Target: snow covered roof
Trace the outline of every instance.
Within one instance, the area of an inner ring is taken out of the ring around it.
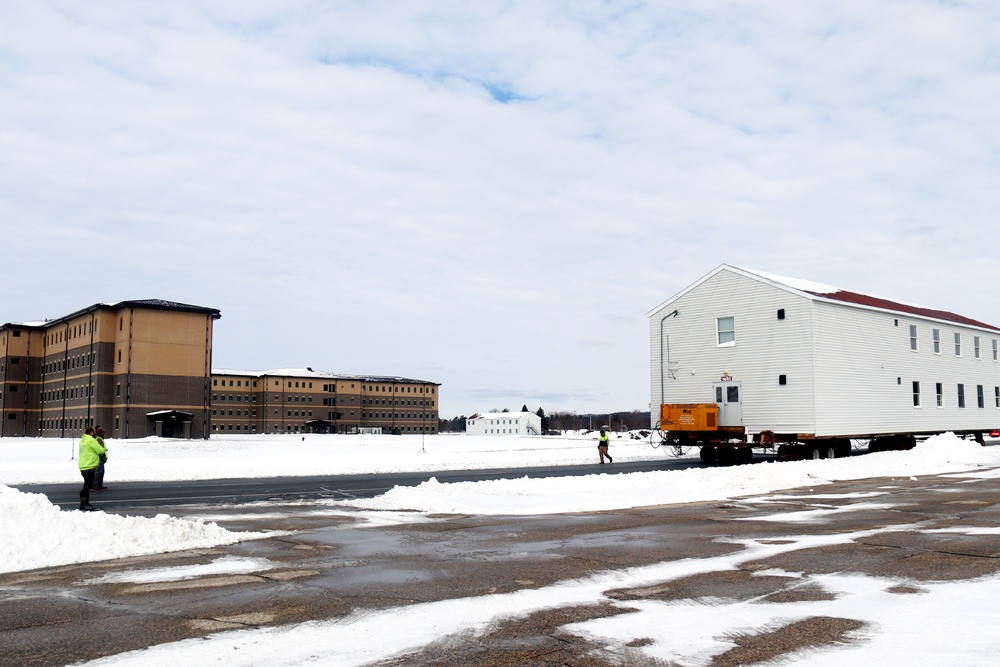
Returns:
[[[245,370],[213,368],[212,375],[229,375],[251,377],[286,377],[343,380],[351,380],[360,382],[379,383],[412,384],[426,384],[440,386],[440,383],[417,379],[394,376],[343,374],[320,371],[316,371],[311,368],[283,368],[267,370]]]
[[[817,299],[843,303],[895,313],[907,314],[1000,332],[998,327],[947,311],[853,291],[845,290],[838,287],[806,280],[787,277],[732,265],[723,264],[695,283],[659,306],[647,315],[651,315],[688,291],[721,271],[727,270],[770,283],[776,286],[793,291],[811,299]]]
[[[950,312],[868,294],[846,290],[833,286],[737,267],[732,267],[815,297],[900,313],[910,314],[976,327],[1000,331],[1000,328]]]
[[[478,414],[474,414],[466,419],[504,418],[517,417],[523,415],[532,415],[536,414],[529,411],[525,412],[520,411],[516,412],[494,412]]]

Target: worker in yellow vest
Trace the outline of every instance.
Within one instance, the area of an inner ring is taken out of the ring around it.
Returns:
[[[600,460],[600,464],[604,464],[605,456],[609,463],[614,461],[608,451],[610,437],[608,433],[605,429],[601,429],[599,439],[598,447]]]

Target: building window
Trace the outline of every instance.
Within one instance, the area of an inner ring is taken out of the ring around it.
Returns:
[[[941,350],[941,344],[940,329],[933,329],[932,333],[933,341],[933,350],[935,354],[940,354]]]
[[[735,345],[735,328],[734,317],[717,318],[717,325],[718,345]]]
[[[912,381],[913,403],[914,407],[920,407],[920,385],[919,381]]]
[[[974,358],[980,358],[980,336],[976,335],[978,336],[974,336],[973,343],[974,341]]]
[[[965,408],[965,401],[964,384],[957,384],[958,408]]]
[[[998,342],[995,338],[992,341],[992,350],[993,360],[996,361],[998,360]]]
[[[961,356],[961,334],[957,332],[954,334],[955,350],[955,356]]]
[[[917,325],[909,325],[910,339],[910,349],[914,351],[918,350],[917,343]]]
[[[984,394],[984,389],[983,385],[977,385],[977,404],[978,408],[982,409],[985,407]]]
[[[1000,386],[996,386],[995,389],[995,406],[996,408],[1000,408]]]
[[[936,403],[937,407],[943,407],[943,383],[938,382],[940,383],[936,383]]]

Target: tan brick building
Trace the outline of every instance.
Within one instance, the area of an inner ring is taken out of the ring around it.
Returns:
[[[408,434],[438,432],[438,383],[399,377],[345,375],[314,371],[308,368],[261,371],[214,370],[212,376],[212,433],[349,433],[368,432]]]
[[[74,436],[89,424],[103,425],[111,438],[136,438],[151,435],[202,438],[210,433],[210,388],[213,323],[221,314],[215,309],[159,300],[143,300],[106,304],[97,304],[55,320],[0,325],[0,436]]]
[[[111,438],[138,438],[154,435],[187,438],[207,438],[214,433],[434,433],[438,431],[439,383],[398,377],[341,375],[304,369],[261,371],[212,370],[213,326],[221,311],[215,309],[160,300],[145,300],[95,305],[54,320],[0,325],[0,436],[76,437],[87,425],[103,425]]]

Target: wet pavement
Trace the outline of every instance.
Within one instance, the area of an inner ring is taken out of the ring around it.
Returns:
[[[580,514],[516,517],[356,513],[316,503],[226,507],[190,506],[170,507],[170,515],[212,520],[231,530],[281,530],[289,534],[229,546],[0,575],[0,665],[61,665],[230,629],[253,628],[341,617],[360,609],[376,610],[424,602],[511,592],[637,566],[739,554],[747,549],[741,539],[782,546],[789,534],[825,536],[863,533],[844,543],[790,548],[762,559],[746,558],[734,569],[701,572],[641,587],[609,589],[591,604],[544,610],[493,624],[485,634],[429,639],[421,651],[381,663],[388,665],[656,665],[639,649],[658,640],[654,635],[620,647],[596,645],[566,629],[569,624],[629,612],[619,603],[631,600],[764,600],[774,603],[827,599],[833,593],[779,572],[813,574],[849,572],[900,579],[898,595],[918,594],[922,583],[970,579],[1000,571],[1000,535],[927,531],[958,527],[1000,527],[1000,480],[951,476],[930,476],[835,483],[757,498]],[[734,648],[715,656],[712,665],[754,664],[806,647],[846,642],[863,623],[857,619],[813,617],[757,635],[736,638]],[[223,557],[265,560],[267,569],[211,574],[175,581],[125,581],[114,578],[130,571],[211,564]],[[127,514],[153,516],[157,508],[131,508]]]

